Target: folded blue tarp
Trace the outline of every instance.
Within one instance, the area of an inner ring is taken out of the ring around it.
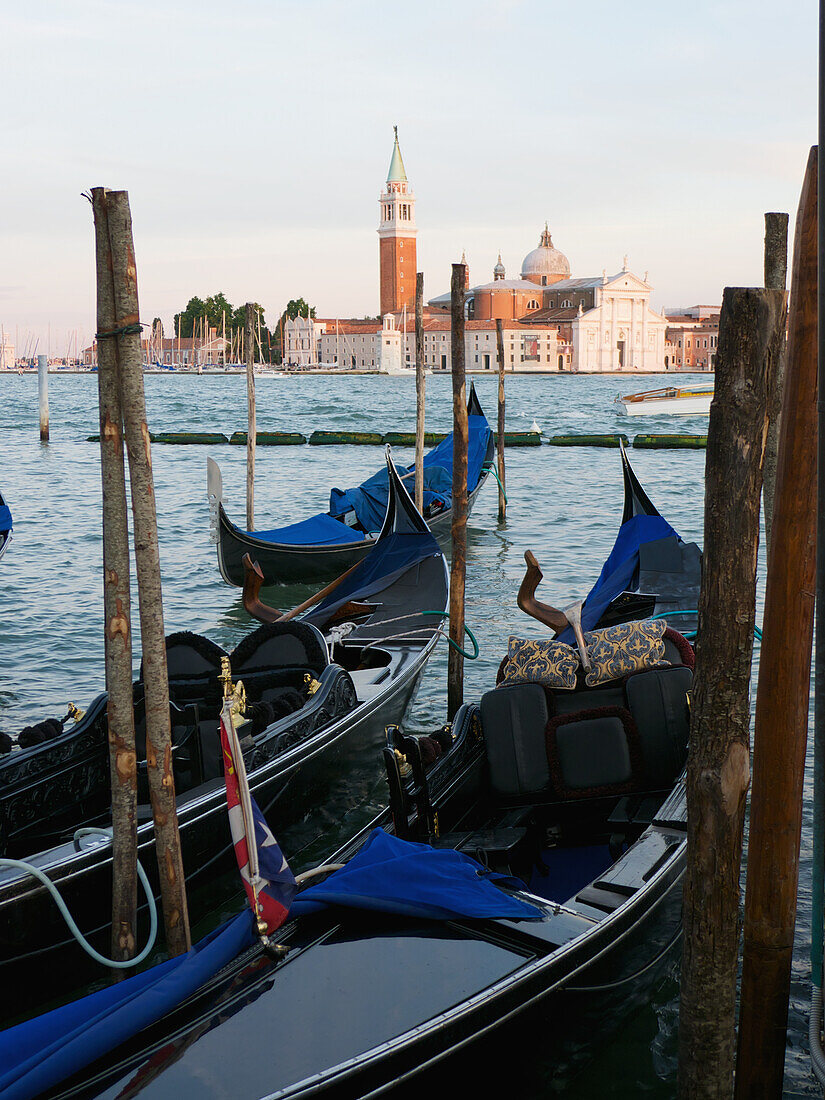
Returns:
[[[331,905],[370,910],[412,917],[437,920],[465,918],[542,919],[544,915],[541,910],[499,889],[494,883],[499,876],[492,875],[473,859],[452,849],[436,849],[424,844],[401,840],[377,827],[370,835],[362,850],[340,870],[333,873],[323,882],[300,893],[292,903],[290,917],[317,911]]]
[[[6,505],[0,503],[0,532],[11,530],[13,526],[10,508]]]
[[[29,1100],[80,1070],[174,1009],[254,941],[253,915],[246,910],[203,939],[184,955],[168,960],[132,977],[0,1033],[0,1095],[5,1100]]]
[[[322,513],[288,526],[271,530],[246,532],[252,537],[276,543],[288,545],[321,546],[354,543],[363,541],[365,537],[364,532],[353,530],[340,520],[332,518],[329,514]]]
[[[333,487],[330,497],[330,515],[334,517],[353,509],[360,524],[367,531],[376,532],[380,530],[386,510],[388,491],[388,475],[385,467],[359,486],[344,491]],[[425,509],[437,498],[447,508],[451,503],[453,472],[453,439],[452,433],[425,455],[423,460],[425,489],[424,498]],[[467,484],[469,493],[474,490],[480,478],[490,436],[490,428],[484,415],[469,415],[468,420],[468,469]],[[402,477],[414,472],[414,467],[398,470]]]
[[[679,535],[661,515],[637,514],[621,525],[613,548],[597,580],[586,599],[582,613],[582,630],[593,629],[611,602],[622,592],[634,588],[637,582],[640,559],[639,550],[642,545],[661,539]],[[573,630],[568,627],[557,636],[559,640],[572,644],[574,640]]]

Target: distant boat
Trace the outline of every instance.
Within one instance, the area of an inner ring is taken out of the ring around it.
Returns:
[[[12,536],[12,529],[13,525],[11,512],[0,492],[0,560],[7,548]]]
[[[617,411],[622,415],[634,416],[641,415],[708,415],[714,394],[714,382],[712,381],[689,386],[673,386],[616,397],[614,401]]]

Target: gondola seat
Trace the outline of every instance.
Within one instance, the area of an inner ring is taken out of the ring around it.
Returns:
[[[671,665],[644,670],[594,688],[579,687],[573,691],[557,691],[535,683],[502,684],[481,698],[481,721],[486,750],[490,788],[493,796],[504,804],[528,801],[560,801],[665,789],[675,780],[685,760],[689,722],[687,696],[692,684],[692,652],[680,636],[668,638],[666,655]]]

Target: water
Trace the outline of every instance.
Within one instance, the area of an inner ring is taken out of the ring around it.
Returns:
[[[50,375],[51,443],[40,445],[36,376],[0,376],[0,486],[15,516],[14,536],[0,569],[0,728],[12,733],[31,721],[63,714],[69,699],[84,707],[103,687],[99,449],[84,438],[98,431],[95,375]],[[492,684],[510,633],[541,638],[547,631],[516,609],[515,594],[524,571],[523,552],[533,548],[545,574],[539,597],[558,606],[586,593],[611,547],[622,513],[622,478],[617,450],[543,447],[507,450],[508,523],[497,527],[497,489],[491,478],[475,504],[468,531],[466,618],[482,645],[480,658],[465,665],[465,697],[475,698]],[[252,628],[237,589],[222,584],[210,542],[206,481],[206,454],[220,462],[228,514],[242,523],[245,510],[245,447],[155,446],[153,452],[167,633],[184,628],[206,634],[228,651]],[[416,393],[409,379],[375,377],[260,378],[257,388],[257,430],[414,430]],[[626,418],[615,414],[613,396],[663,384],[662,377],[516,377],[507,378],[507,430],[528,430],[535,417],[546,435],[579,433],[706,432],[707,418]],[[649,1007],[633,1018],[592,1063],[548,1085],[548,1092],[587,1097],[671,1097],[675,1089],[678,986],[672,974]],[[329,488],[356,485],[382,464],[382,450],[376,447],[259,447],[256,459],[255,515],[260,528],[290,523],[327,507]],[[152,431],[234,431],[246,428],[246,386],[242,377],[172,375],[146,377],[148,422]],[[702,541],[704,451],[631,451],[633,467],[650,497],[686,540]],[[798,933],[795,947],[785,1094],[819,1095],[807,1063],[807,998],[811,857],[810,782],[803,824]],[[446,646],[432,659],[406,725],[422,732],[442,724],[445,714]],[[427,378],[427,430],[450,430],[451,379]],[[496,378],[475,376],[481,403],[494,423],[497,394]],[[292,607],[308,589],[268,589],[268,602]],[[397,448],[397,461],[412,462],[412,449]],[[759,617],[765,567],[760,565]]]

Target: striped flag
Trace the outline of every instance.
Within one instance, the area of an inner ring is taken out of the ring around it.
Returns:
[[[294,876],[249,789],[245,767],[229,706],[225,703],[220,720],[220,728],[230,825],[238,865],[250,905],[255,913],[260,931],[270,934],[286,920],[296,889]]]

